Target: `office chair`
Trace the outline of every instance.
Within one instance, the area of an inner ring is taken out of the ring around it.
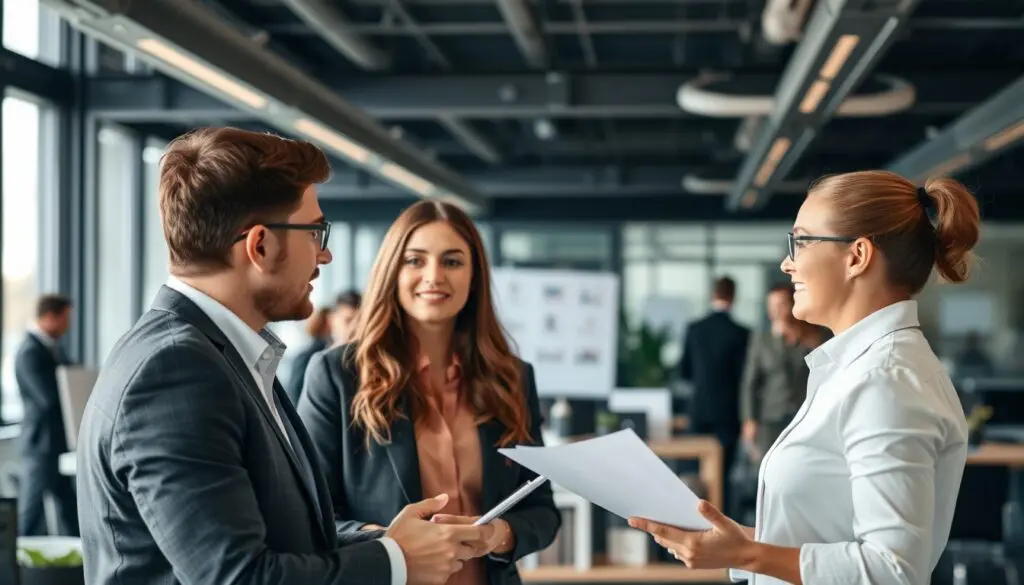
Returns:
[[[968,585],[973,576],[975,583],[993,584],[996,577],[1009,585],[1020,585],[1019,577],[1014,557],[1019,543],[1007,542],[1007,536],[1019,534],[1019,529],[1011,525],[1019,522],[1020,511],[1016,504],[1009,501],[1010,470],[1004,467],[987,467],[968,465],[965,470],[958,497],[946,552],[949,561],[952,565],[952,585]],[[940,582],[945,582],[941,575],[934,575]]]

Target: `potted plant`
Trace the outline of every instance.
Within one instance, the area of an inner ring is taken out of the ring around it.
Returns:
[[[85,585],[81,539],[70,537],[50,537],[18,537],[17,542],[17,555],[20,573],[21,585]]]
[[[977,446],[981,444],[983,436],[983,431],[985,423],[990,420],[993,414],[993,410],[990,406],[980,404],[973,406],[967,417],[968,431],[968,445],[973,446]]]
[[[618,369],[618,387],[656,388],[668,386],[671,368],[664,365],[662,356],[664,348],[669,340],[669,332],[664,329],[655,329],[642,320],[637,326],[631,327],[623,314],[620,318],[619,360]]]

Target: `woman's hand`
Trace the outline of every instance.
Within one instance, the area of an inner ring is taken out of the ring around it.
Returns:
[[[748,529],[728,518],[707,501],[701,500],[698,505],[698,510],[712,525],[711,529],[704,531],[692,531],[682,530],[651,521],[638,518],[630,518],[629,523],[631,527],[650,533],[658,544],[666,549],[689,568],[700,569],[745,568],[754,552],[755,543]]]
[[[370,523],[366,523],[358,529],[361,531],[377,531],[386,530],[386,527]]]
[[[507,522],[499,518],[489,523],[494,527],[493,536],[488,540],[484,549],[480,551],[479,557],[491,554],[504,555],[515,549],[515,536]],[[480,516],[462,516],[443,514],[439,514],[432,517],[431,522],[443,524],[457,524],[472,525]]]

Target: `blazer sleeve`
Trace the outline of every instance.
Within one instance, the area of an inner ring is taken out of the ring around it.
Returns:
[[[516,539],[515,547],[510,556],[500,557],[492,557],[498,560],[514,562],[530,554],[547,548],[554,540],[561,526],[561,514],[555,505],[550,482],[545,482],[502,517],[508,523]],[[525,363],[523,383],[530,415],[530,423],[531,444],[535,446],[544,446],[541,434],[541,415],[533,367]],[[537,477],[535,473],[524,467],[519,466],[518,486]]]
[[[235,376],[203,347],[181,343],[156,352],[140,368],[128,384],[111,432],[110,460],[118,476],[126,478],[128,489],[153,539],[182,582],[198,585],[305,583],[331,585],[391,585],[391,566],[386,547],[378,541],[356,544],[320,554],[281,553],[266,547],[266,528],[243,452],[247,419]]]
[[[27,347],[17,354],[15,368],[21,394],[31,399],[35,404],[39,404],[45,410],[49,410],[59,408],[59,392],[55,369],[51,358],[43,352],[47,351],[41,347]]]
[[[679,372],[681,379],[688,381],[692,379],[693,373],[693,358],[691,346],[692,346],[693,329],[692,325],[687,327],[683,342],[682,355],[680,362]]]
[[[367,522],[346,518],[347,507],[340,441],[347,431],[341,415],[341,401],[354,390],[341,387],[352,380],[343,380],[344,376],[332,376],[330,359],[339,359],[337,352],[328,351],[317,353],[309,360],[297,410],[310,437],[326,479],[335,514],[335,526],[340,540],[347,543]]]
[[[742,374],[740,389],[740,416],[743,421],[751,420],[759,421],[759,397],[760,388],[763,378],[763,373],[760,366],[759,353],[761,346],[758,336],[751,335],[746,353]]]

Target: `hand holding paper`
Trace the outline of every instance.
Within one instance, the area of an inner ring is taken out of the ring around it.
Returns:
[[[571,491],[613,513],[627,519],[633,517],[649,519],[668,526],[691,530],[708,530],[712,525],[697,509],[699,499],[632,430],[628,429],[590,440],[552,447],[520,447],[499,450],[502,454],[560,486]]]

